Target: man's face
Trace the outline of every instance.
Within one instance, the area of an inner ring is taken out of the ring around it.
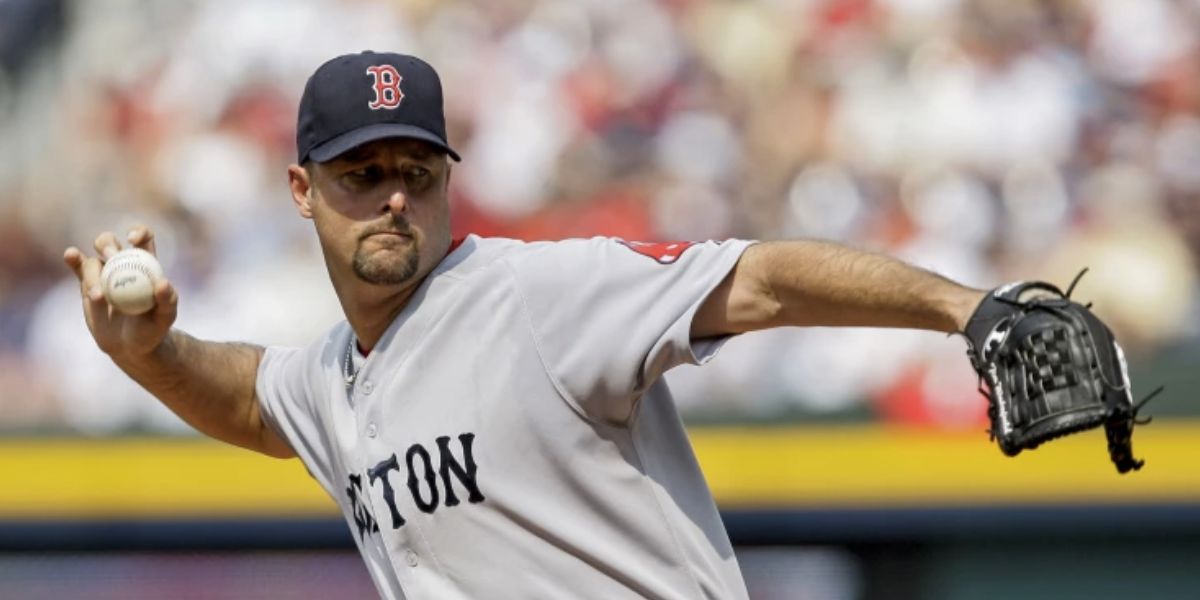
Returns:
[[[378,286],[406,286],[418,281],[432,270],[451,244],[447,195],[450,167],[445,155],[426,143],[408,139],[386,139],[360,146],[327,162],[313,165],[310,171],[310,192],[312,215],[331,274],[336,280],[348,270],[359,281]]]

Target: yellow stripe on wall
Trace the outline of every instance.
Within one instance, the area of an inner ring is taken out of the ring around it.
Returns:
[[[692,427],[694,447],[718,502],[725,508],[777,507],[835,508],[1024,503],[1115,503],[1200,502],[1200,420],[1162,421],[1135,431],[1135,454],[1148,460],[1144,470],[1120,477],[1108,460],[1103,431],[1096,430],[1061,439],[1012,459],[1004,456],[982,433],[952,434],[874,425],[761,428]],[[25,440],[0,440],[0,519],[42,518],[199,517],[334,517],[338,509],[296,460],[281,461],[204,439]]]
[[[1118,475],[1108,456],[1104,431],[1093,430],[1052,441],[1035,450],[1008,458],[981,432],[955,434],[886,426],[804,427],[773,429],[698,429],[693,432],[693,443],[715,496],[723,507],[853,507],[1004,503],[1114,503],[1200,502],[1200,421],[1161,421],[1134,431],[1134,455],[1147,461],[1141,471]]]
[[[0,472],[6,483],[0,497],[0,518],[67,517],[154,517],[309,516],[338,514],[336,506],[297,460],[278,460],[217,442],[200,439],[113,439],[105,440],[20,440],[0,441]]]

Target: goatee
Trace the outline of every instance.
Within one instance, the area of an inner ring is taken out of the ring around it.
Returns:
[[[393,218],[387,223],[372,228],[363,234],[352,261],[352,266],[354,274],[365,282],[377,285],[395,285],[405,283],[415,275],[419,267],[419,251],[416,237],[407,222],[401,218]],[[398,260],[371,260],[371,255],[364,251],[361,243],[373,234],[397,233],[406,237],[409,248],[398,247],[392,248],[389,252],[402,252],[403,256]]]
[[[414,246],[399,263],[391,261],[372,261],[361,250],[356,252],[352,265],[353,270],[357,277],[368,283],[376,285],[396,285],[404,283],[411,279],[417,272],[419,265],[419,253],[414,244]]]

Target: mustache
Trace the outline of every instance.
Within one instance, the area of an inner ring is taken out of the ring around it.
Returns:
[[[370,226],[360,235],[360,240],[376,234],[397,234],[410,237],[414,237],[412,229],[406,219],[394,217],[385,222]]]

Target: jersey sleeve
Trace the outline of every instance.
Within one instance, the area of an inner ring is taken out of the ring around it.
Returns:
[[[691,322],[700,305],[731,270],[751,241],[735,240],[721,242],[645,244],[607,238],[548,243],[511,261],[544,365],[564,396],[589,417],[611,423],[624,423],[631,417],[639,396],[667,370],[682,363],[699,364],[711,358],[727,338],[691,340]]]
[[[311,356],[320,348],[267,347],[259,366],[256,381],[256,395],[264,421],[289,444],[314,478],[332,495],[333,469],[327,435],[320,425],[321,421],[314,399],[318,397],[314,392],[316,382],[312,381],[320,372],[319,363]]]

